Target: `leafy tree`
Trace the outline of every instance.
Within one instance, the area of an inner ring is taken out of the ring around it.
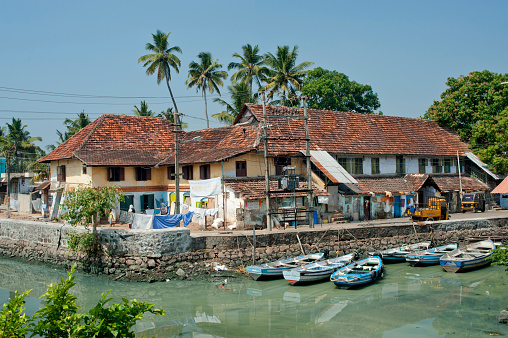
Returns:
[[[209,121],[207,111],[207,104],[206,93],[207,89],[211,95],[215,90],[220,96],[220,91],[218,86],[223,86],[223,82],[222,80],[227,78],[227,73],[221,70],[222,64],[218,63],[218,59],[212,60],[212,56],[210,52],[202,52],[197,55],[200,61],[199,63],[192,61],[189,65],[189,77],[186,81],[187,87],[188,89],[195,86],[197,92],[201,90],[204,98],[205,106],[205,113],[207,124],[207,128],[209,128]]]
[[[228,87],[231,99],[231,104],[219,98],[214,99],[214,102],[218,103],[226,108],[220,113],[213,114],[212,117],[217,119],[228,124],[232,124],[244,105],[244,104],[249,103],[256,103],[258,100],[258,94],[250,95],[249,85],[244,82],[239,82]]]
[[[16,291],[15,296],[8,303],[3,305],[3,310],[0,311],[0,337],[19,338],[28,336],[31,332],[31,336],[37,335],[50,338],[69,337],[79,338],[98,337],[110,338],[117,337],[137,337],[131,330],[138,320],[142,319],[145,313],[151,313],[155,315],[165,315],[163,310],[155,309],[153,304],[122,298],[122,302],[106,306],[112,299],[107,297],[109,292],[103,293],[96,306],[91,309],[86,313],[78,313],[79,307],[76,302],[77,299],[71,291],[75,284],[74,280],[75,264],[65,280],[61,279],[60,283],[48,285],[46,293],[40,298],[45,298],[44,304],[32,317],[25,315],[24,300],[29,291],[20,294]],[[32,323],[37,320],[36,324]]]
[[[91,221],[93,225],[93,233],[96,234],[96,223],[92,218],[98,216],[107,216],[110,209],[116,208],[117,203],[124,200],[124,195],[119,186],[109,186],[98,188],[93,188],[90,186],[81,186],[72,191],[64,192],[63,199],[62,208],[67,211],[63,215],[64,219],[68,221],[72,225],[76,225],[80,224],[87,228]]]
[[[173,110],[170,106],[166,111],[163,111],[157,115],[157,117],[161,117],[166,119],[167,120],[173,122],[171,123],[175,123],[174,120],[174,115]],[[188,123],[181,122],[181,128],[184,129],[188,127]]]
[[[28,164],[36,159],[41,150],[40,148],[33,143],[36,141],[42,141],[42,137],[31,137],[29,132],[24,129],[28,126],[22,124],[21,119],[13,118],[11,124],[7,123],[7,127],[6,132],[1,133],[5,135],[0,135],[0,154],[5,157],[10,172],[21,172],[25,171]]]
[[[296,65],[296,60],[298,56],[298,47],[295,45],[291,51],[289,46],[278,46],[275,55],[269,53],[265,54],[265,63],[270,69],[268,76],[266,80],[267,84],[264,89],[269,90],[269,97],[273,98],[275,94],[282,94],[282,103],[285,105],[286,93],[293,89],[294,90],[300,90],[303,78],[307,72],[307,68],[311,66],[314,63],[306,61]]]
[[[77,119],[73,119],[67,118],[64,120],[64,125],[66,126],[67,130],[63,133],[58,130],[56,132],[59,138],[56,145],[47,145],[47,149],[51,151],[55,149],[59,145],[67,140],[77,133],[83,128],[92,122],[91,121],[88,115],[83,111],[77,115]]]
[[[493,252],[493,253],[491,257],[493,261],[491,265],[508,266],[508,246],[504,245],[500,246],[498,246]],[[508,268],[506,268],[506,271],[508,271]]]
[[[363,85],[351,80],[345,74],[327,70],[319,67],[308,72],[301,89],[301,94],[309,96],[308,105],[310,108],[371,114],[380,107],[378,96],[373,91],[370,85]]]
[[[135,105],[133,110],[132,110],[135,114],[137,116],[152,117],[156,114],[154,112],[148,109],[148,104],[144,100],[140,102],[140,106],[139,108]]]
[[[238,69],[239,70],[230,77],[233,84],[239,83],[248,84],[249,92],[249,97],[253,97],[253,81],[255,80],[258,86],[261,87],[261,80],[265,78],[268,73],[268,69],[264,65],[264,57],[259,54],[259,49],[258,45],[254,46],[254,47],[249,44],[242,46],[243,54],[235,53],[232,56],[240,60],[237,62],[231,62],[228,66],[228,70]]]
[[[144,55],[138,59],[138,62],[144,62],[143,66],[147,67],[146,74],[151,75],[157,72],[157,82],[159,85],[161,81],[165,79],[174,107],[176,115],[178,116],[178,109],[169,82],[171,79],[171,69],[174,69],[178,74],[181,63],[179,58],[172,53],[176,52],[181,53],[181,49],[177,46],[169,47],[168,38],[171,33],[166,34],[157,29],[156,34],[152,34],[154,43],[147,43],[145,49],[154,53]]]
[[[473,152],[479,156],[481,160],[490,165],[493,170],[499,173],[508,173],[508,131],[506,127],[508,120],[508,86],[500,84],[508,79],[508,74],[498,74],[485,70],[472,72],[468,75],[455,78],[449,77],[446,83],[448,87],[441,95],[441,101],[434,101],[425,114],[424,118],[431,119],[441,126],[456,132],[462,141],[468,143]]]

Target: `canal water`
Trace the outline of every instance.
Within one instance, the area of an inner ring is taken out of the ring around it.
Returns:
[[[330,282],[306,286],[291,286],[283,280],[261,282],[228,280],[224,290],[219,284],[193,281],[173,281],[154,283],[131,283],[110,281],[82,274],[76,274],[76,285],[73,290],[83,311],[95,306],[102,292],[111,291],[111,296],[118,300],[122,297],[155,303],[157,308],[166,310],[166,317],[147,315],[135,327],[137,332],[156,337],[184,336],[189,337],[242,337],[246,336],[305,337],[483,337],[498,335],[508,335],[508,326],[496,323],[499,312],[508,306],[508,278],[504,267],[494,266],[462,274],[445,273],[439,266],[415,268],[403,263],[386,266],[384,277],[374,284],[360,289],[346,290],[338,289]],[[39,308],[41,301],[38,297],[44,293],[47,284],[56,282],[67,276],[64,271],[41,265],[29,264],[22,261],[0,258],[0,303],[4,303],[16,290],[34,289],[27,299],[27,311],[31,314]]]

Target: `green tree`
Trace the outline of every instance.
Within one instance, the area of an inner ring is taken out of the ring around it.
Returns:
[[[223,86],[223,79],[227,79],[227,72],[220,70],[223,66],[218,62],[218,58],[212,61],[212,56],[210,52],[200,52],[197,57],[200,61],[199,63],[192,61],[189,65],[189,77],[186,81],[187,89],[194,87],[196,87],[196,92],[201,91],[204,98],[205,106],[205,113],[207,124],[207,128],[209,128],[209,120],[207,110],[207,102],[206,93],[207,89],[211,95],[215,90],[220,96],[220,91],[218,86]]]
[[[327,70],[320,67],[308,72],[306,77],[303,82],[301,90],[301,94],[309,97],[308,104],[309,108],[361,113],[368,114],[373,114],[375,110],[380,107],[378,96],[373,91],[370,85],[363,85],[351,80],[345,74]]]
[[[47,149],[51,151],[55,149],[59,145],[67,140],[77,133],[83,128],[92,122],[91,121],[88,115],[83,111],[77,115],[77,119],[73,119],[67,118],[64,120],[64,124],[67,128],[65,132],[62,132],[58,130],[56,132],[58,136],[58,140],[56,145],[47,145]]]
[[[35,141],[42,141],[42,137],[31,137],[29,132],[24,129],[28,126],[22,124],[21,119],[12,118],[12,123],[7,123],[7,127],[6,132],[2,132],[3,135],[0,135],[0,154],[6,158],[7,165],[10,172],[23,172],[27,170],[27,166],[36,159],[41,152],[41,148],[34,144]]]
[[[239,82],[227,87],[230,94],[231,100],[231,104],[219,98],[215,98],[214,101],[225,107],[225,110],[219,113],[212,115],[212,117],[217,119],[228,124],[232,124],[244,105],[244,104],[249,103],[257,103],[258,99],[258,94],[250,95],[249,85],[244,82]]]
[[[135,105],[133,110],[132,110],[135,114],[137,116],[148,117],[152,117],[156,114],[154,112],[148,109],[148,104],[144,100],[140,102],[140,106],[139,108]]]
[[[0,337],[11,338],[23,338],[28,334],[33,326],[31,322],[31,317],[25,314],[24,299],[29,293],[32,290],[19,294],[16,289],[14,297],[10,298],[8,302],[3,304],[3,308],[0,312]]]
[[[171,79],[171,69],[174,69],[178,74],[181,63],[179,58],[174,54],[175,52],[182,53],[181,49],[177,46],[169,47],[168,37],[171,33],[166,34],[157,29],[156,34],[152,34],[153,40],[154,43],[146,43],[145,49],[153,53],[142,56],[138,59],[138,62],[144,62],[143,66],[147,67],[146,74],[151,75],[157,72],[157,82],[159,85],[161,81],[165,79],[174,107],[176,115],[178,115],[178,109],[169,83]]]
[[[264,65],[264,57],[259,54],[259,49],[258,45],[254,46],[254,47],[249,44],[242,46],[243,54],[235,53],[232,56],[240,60],[237,62],[231,62],[228,66],[228,70],[238,69],[231,77],[232,84],[241,83],[248,84],[249,93],[249,97],[253,97],[253,81],[255,80],[258,86],[261,87],[261,80],[264,80],[269,71]]]
[[[434,101],[423,117],[433,120],[442,127],[455,131],[463,142],[468,143],[470,148],[482,161],[490,165],[493,170],[499,173],[508,173],[508,131],[506,127],[508,120],[508,86],[500,84],[508,80],[508,74],[498,74],[486,70],[472,72],[468,75],[455,78],[449,77],[446,83],[448,87],[441,95],[441,101]]]
[[[311,66],[314,63],[308,61],[297,64],[296,62],[298,55],[298,47],[295,45],[291,51],[289,46],[278,46],[277,49],[276,54],[269,53],[265,54],[265,63],[268,67],[270,69],[268,77],[266,80],[267,84],[264,88],[265,90],[269,90],[269,97],[273,98],[275,94],[280,94],[282,97],[282,103],[285,105],[286,95],[290,90],[300,90],[301,85],[304,77],[307,72],[307,68]]]

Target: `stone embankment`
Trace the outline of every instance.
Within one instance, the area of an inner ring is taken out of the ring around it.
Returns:
[[[180,228],[163,230],[98,229],[99,239],[102,245],[102,255],[96,259],[90,259],[80,254],[73,253],[67,246],[67,235],[72,232],[84,232],[83,228],[75,228],[68,225],[5,219],[0,219],[0,255],[61,266],[67,268],[76,262],[79,269],[116,279],[139,281],[152,281],[174,279],[210,279],[236,275],[228,271],[217,271],[224,265],[230,269],[237,269],[241,271],[244,266],[252,264],[254,249],[253,233],[249,232],[210,233],[206,232],[192,233],[188,230]],[[348,253],[356,249],[361,255],[395,246],[432,239],[437,244],[461,242],[470,237],[508,236],[508,219],[502,218],[436,222],[416,225],[410,223],[394,226],[361,226],[349,228],[338,225],[313,229],[283,230],[270,232],[264,231],[257,232],[255,240],[256,245],[255,258],[257,263],[266,262],[312,252],[316,252],[326,248],[334,255]]]

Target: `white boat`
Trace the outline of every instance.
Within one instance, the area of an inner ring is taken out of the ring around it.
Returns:
[[[457,244],[450,244],[437,247],[411,253],[406,256],[406,261],[410,263],[412,266],[423,265],[436,265],[440,263],[440,259],[443,255],[456,249],[457,249]]]
[[[297,285],[321,281],[328,280],[335,271],[340,268],[351,263],[359,257],[355,252],[347,255],[342,256],[304,265],[293,269],[283,271],[284,278],[292,285]]]
[[[444,255],[440,259],[440,264],[445,271],[450,272],[461,272],[480,268],[485,266],[490,265],[492,252],[496,247],[493,241],[489,240],[484,240],[484,241],[473,243],[457,249]]]
[[[383,262],[379,256],[372,256],[351,264],[339,269],[331,275],[330,280],[336,285],[341,288],[348,288],[360,286],[373,282],[381,276],[383,271]]]
[[[282,278],[284,270],[289,270],[300,266],[306,264],[315,262],[320,260],[325,257],[325,252],[310,254],[289,258],[267,263],[257,265],[249,266],[246,269],[247,273],[255,280],[264,280]]]
[[[405,245],[380,251],[381,252],[372,252],[368,254],[371,256],[377,256],[381,257],[384,263],[394,263],[403,262],[406,260],[406,256],[411,253],[414,252],[428,249],[432,247],[432,241],[423,242],[414,244]]]

